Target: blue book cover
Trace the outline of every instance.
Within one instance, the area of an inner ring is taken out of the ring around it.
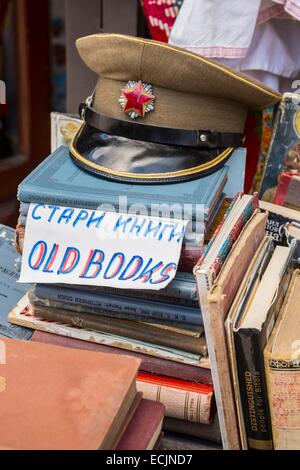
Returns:
[[[127,297],[133,297],[137,299],[155,301],[166,303],[198,308],[199,305],[196,281],[193,274],[191,273],[182,272],[178,271],[175,277],[167,287],[159,291],[135,290],[125,290],[123,294]],[[79,294],[81,291],[86,292],[92,292],[99,295],[105,294],[118,295],[120,294],[120,290],[112,287],[102,286],[93,287],[89,286],[76,286],[76,291],[77,289]],[[39,284],[46,289],[53,289],[53,285]],[[66,289],[71,288],[71,286],[61,284],[56,286]]]
[[[29,294],[30,298],[32,304],[55,308],[61,308],[75,312],[87,313],[91,313],[108,316],[113,316],[119,318],[143,320],[150,321],[152,320],[176,322],[179,324],[185,324],[202,326],[202,316],[199,307],[195,308],[134,298],[118,295],[100,294],[92,290],[86,291],[56,286],[36,285]]]
[[[119,208],[119,197],[126,197],[128,206],[144,204],[148,211],[152,204],[158,205],[165,204],[177,204],[183,209],[184,204],[191,204],[192,215],[189,211],[187,219],[195,218],[196,212],[196,204],[205,206],[205,216],[207,217],[211,208],[214,204],[217,196],[224,187],[228,172],[228,167],[224,166],[216,172],[208,176],[196,180],[180,183],[157,185],[132,185],[110,181],[96,176],[82,170],[72,161],[67,148],[61,147],[41,163],[19,186],[18,195],[19,201],[27,203],[33,202],[47,204],[55,204],[65,206],[95,209],[102,204],[110,204],[119,212],[125,212]],[[127,205],[124,210],[128,210]]]
[[[14,230],[0,225],[0,337],[28,340],[32,335],[32,330],[18,326],[10,324],[7,320],[8,315],[18,302],[26,293],[31,286],[27,284],[18,284],[17,281],[19,277],[20,257],[16,252],[14,244]]]

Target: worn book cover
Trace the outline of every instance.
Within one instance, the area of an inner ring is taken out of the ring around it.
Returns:
[[[137,387],[139,391],[143,393],[143,397],[147,399],[157,401],[161,403],[165,406],[165,412],[166,416],[190,422],[201,424],[211,424],[214,401],[213,402],[214,391],[212,386],[201,384],[197,384],[177,379],[139,372],[137,380]]]
[[[300,294],[300,270],[295,270],[283,305],[271,336],[264,350],[264,358],[269,402],[270,408],[274,447],[277,450],[300,450],[300,407],[299,403],[300,389],[300,325],[299,316]]]
[[[247,435],[241,399],[240,386],[238,375],[237,359],[234,342],[234,330],[247,307],[250,301],[252,291],[254,286],[258,281],[262,275],[274,251],[274,242],[267,237],[265,237],[254,256],[246,273],[245,274],[237,293],[232,304],[225,323],[229,358],[230,362],[230,369],[231,373],[239,427],[241,443],[243,450],[248,449]]]
[[[155,205],[168,204],[172,205],[176,204],[183,212],[183,204],[189,204],[191,209],[187,215],[187,219],[196,218],[196,210],[202,211],[200,215],[204,215],[203,220],[208,218],[218,193],[222,194],[228,171],[227,165],[210,175],[200,179],[181,183],[158,185],[132,185],[109,181],[81,170],[72,160],[67,147],[61,147],[46,159],[20,184],[18,192],[18,200],[24,202],[32,202],[92,209],[96,209],[102,204],[111,204],[119,212],[129,211],[130,207],[134,204],[144,205],[148,211]],[[173,210],[169,217],[174,213],[174,205]],[[120,201],[124,208],[120,207]]]
[[[267,215],[256,211],[241,233],[211,289],[207,290],[205,276],[204,280],[196,268],[195,273],[198,282],[200,301],[207,341],[209,355],[212,367],[212,373],[223,444],[224,449],[237,450],[241,447],[236,409],[230,372],[230,363],[227,348],[225,322],[229,309],[247,269],[252,259],[265,236],[265,230]]]
[[[53,321],[76,327],[82,329],[124,337],[135,340],[142,341],[152,345],[165,347],[180,351],[184,351],[196,354],[200,356],[207,356],[207,349],[205,336],[201,335],[201,331],[193,336],[177,330],[173,329],[166,330],[158,325],[116,318],[77,312],[54,308],[35,306],[34,304],[33,308],[35,315],[49,321]]]
[[[28,296],[24,296],[12,310],[9,315],[8,319],[11,323],[50,333],[81,340],[110,346],[125,350],[142,352],[142,353],[180,363],[202,368],[210,369],[210,362],[208,358],[191,353],[176,350],[171,348],[155,346],[151,344],[127,338],[109,334],[92,331],[59,323],[47,321],[35,316],[29,301]]]
[[[253,289],[249,306],[242,318],[237,321],[234,330],[234,340],[240,391],[248,445],[249,449],[262,450],[271,450],[273,447],[271,423],[264,368],[263,351],[270,335],[288,287],[294,264],[294,249],[277,246],[271,259],[261,279],[257,283],[257,287]]]
[[[153,401],[142,399],[134,415],[126,429],[116,449],[118,452],[125,451],[138,451],[153,450],[161,434],[165,410],[164,406],[160,403]]]
[[[19,340],[3,339],[1,345],[0,377],[1,381],[0,398],[0,414],[1,418],[0,435],[0,448],[20,450],[108,450],[116,447],[121,437],[120,432],[131,418],[136,407],[135,402],[137,396],[136,383],[136,376],[139,366],[139,360],[132,358],[84,351]]]
[[[259,196],[262,200],[273,203],[277,189],[281,173],[292,170],[299,171],[300,167],[300,95],[295,93],[285,93],[278,109],[275,120],[273,134],[269,150],[265,169],[260,189]]]
[[[202,317],[198,307],[192,307],[177,305],[155,301],[140,299],[137,294],[136,298],[127,297],[125,290],[117,295],[99,292],[95,289],[84,290],[76,289],[72,286],[65,288],[57,286],[51,289],[43,285],[39,285],[31,291],[29,295],[31,303],[36,306],[58,308],[78,313],[86,313],[98,315],[104,315],[116,318],[141,321],[171,323],[175,323],[182,327],[186,325],[198,329],[202,327]]]
[[[0,225],[0,337],[26,339],[30,339],[33,333],[30,329],[10,324],[7,319],[9,313],[19,300],[21,299],[31,286],[28,284],[19,284],[17,281],[19,277],[20,257],[16,252],[14,244],[14,238],[15,232],[13,229]]]
[[[125,354],[138,358],[141,362],[140,370],[146,372],[157,375],[162,375],[197,383],[212,385],[211,369],[204,367],[197,367],[153,356],[136,351],[127,350]],[[36,330],[33,335],[32,340],[35,341],[50,344],[63,346],[71,348],[96,351],[115,354],[120,354],[124,355],[124,350],[111,346],[103,344],[86,341],[65,336],[61,336]]]

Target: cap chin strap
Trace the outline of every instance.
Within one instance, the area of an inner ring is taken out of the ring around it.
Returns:
[[[161,144],[188,147],[194,147],[210,149],[223,149],[229,147],[237,148],[241,146],[243,142],[243,135],[238,133],[224,133],[212,131],[178,129],[148,125],[136,122],[119,120],[97,112],[91,107],[93,100],[94,94],[85,101],[87,102],[80,104],[79,113],[85,123],[95,128],[104,133],[110,134],[135,140],[139,140]]]

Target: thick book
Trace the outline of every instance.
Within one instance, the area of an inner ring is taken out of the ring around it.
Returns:
[[[117,452],[128,451],[138,451],[153,450],[157,443],[161,434],[165,411],[164,406],[160,403],[148,400],[142,399],[134,415],[126,429],[116,449]]]
[[[271,259],[261,279],[251,293],[251,301],[233,329],[239,383],[247,440],[249,449],[262,450],[269,450],[273,449],[272,433],[264,367],[263,351],[270,335],[280,309],[290,281],[294,264],[294,246],[289,248],[277,246]]]
[[[239,382],[237,366],[237,360],[234,342],[234,328],[238,323],[251,299],[251,293],[254,287],[260,280],[274,252],[275,245],[273,241],[266,236],[254,255],[248,269],[243,278],[238,291],[233,301],[225,323],[230,364],[230,369],[232,377],[234,395],[240,434],[241,443],[243,450],[247,450],[248,448],[247,436],[244,419],[243,410],[241,402],[240,386]]]
[[[186,272],[177,272],[175,277],[167,287],[157,292],[153,291],[133,290],[129,289],[125,291],[126,297],[156,302],[182,305],[192,307],[198,307],[198,296],[196,282],[192,273]],[[85,300],[80,301],[81,292],[85,295],[91,293],[94,295],[120,295],[120,290],[112,287],[106,287],[76,286],[76,298],[73,297],[72,292],[75,286],[65,285],[56,285],[38,284],[33,289],[33,293],[38,297],[43,297],[55,300],[71,302],[72,304],[76,299],[76,304],[80,303],[85,304]],[[40,295],[40,291],[45,294]]]
[[[212,386],[201,384],[197,384],[177,379],[139,372],[137,379],[137,387],[138,391],[142,392],[144,398],[162,403],[165,407],[165,415],[169,417],[200,424],[207,424],[211,423],[212,418],[214,390]]]
[[[0,414],[1,418],[0,437],[0,448],[15,450],[108,450],[116,448],[126,425],[131,419],[137,403],[136,377],[140,362],[133,358],[84,351],[19,340],[3,339],[1,343],[2,359],[0,363],[1,386],[0,391]]]
[[[227,450],[239,450],[241,446],[236,409],[235,405],[229,357],[227,348],[225,322],[233,301],[247,269],[257,250],[265,236],[265,230],[267,215],[255,211],[254,215],[247,221],[221,269],[212,287],[208,289],[206,273],[195,268],[195,274],[197,279],[201,306],[214,385],[216,401],[221,429],[223,447]]]
[[[212,380],[210,368],[197,367],[145,354],[141,352],[128,350],[125,354],[135,357],[141,361],[140,370],[146,372],[157,375],[162,375],[180,379],[191,382],[212,385]],[[78,349],[97,351],[114,354],[120,354],[125,355],[124,350],[114,347],[102,344],[98,344],[93,342],[85,341],[66,336],[62,336],[41,331],[36,330],[32,337],[32,341]]]
[[[300,350],[299,346],[300,330],[299,316],[300,294],[300,270],[295,270],[283,305],[270,338],[269,339],[264,351],[265,370],[266,376],[269,406],[270,406],[272,428],[274,447],[275,450],[300,450],[300,409],[299,405],[300,387]]]
[[[223,191],[228,172],[228,166],[224,166],[219,170],[208,176],[188,182],[159,185],[131,185],[109,181],[86,172],[76,166],[69,154],[68,148],[60,147],[37,167],[20,185],[18,191],[18,197],[19,201],[30,203],[57,204],[57,205],[91,209],[97,209],[104,204],[111,204],[117,212],[129,212],[130,206],[143,204],[148,211],[152,209],[152,215],[159,216],[162,209],[161,205],[171,205],[169,217],[174,216],[175,203],[182,214],[185,205],[189,205],[189,210],[186,219],[196,219],[196,211],[201,209],[204,214],[204,219],[208,219],[214,204]],[[154,214],[156,208],[158,213]]]
[[[208,358],[187,352],[165,347],[155,346],[145,342],[110,334],[97,332],[67,325],[62,323],[53,322],[45,320],[36,316],[31,306],[27,295],[25,295],[12,310],[8,317],[8,321],[14,324],[23,326],[38,330],[82,340],[84,341],[116,347],[128,351],[136,351],[153,356],[173,361],[176,363],[192,365],[201,368],[210,368],[210,362]]]
[[[37,306],[59,308],[79,313],[86,313],[104,315],[122,319],[129,319],[141,321],[155,321],[175,322],[180,325],[194,325],[198,327],[202,326],[202,317],[199,308],[189,307],[129,297],[124,295],[98,294],[96,290],[80,290],[55,286],[51,290],[48,286],[38,285],[30,293],[30,299],[32,303]]]
[[[180,351],[187,351],[202,356],[207,356],[207,349],[205,335],[200,336],[201,333],[194,336],[180,333],[175,330],[166,330],[155,325],[127,320],[113,318],[109,318],[99,315],[94,315],[69,311],[60,309],[45,307],[33,306],[34,314],[41,318],[92,331],[114,335],[145,342],[154,346],[160,346],[174,349]]]
[[[273,203],[280,178],[280,174],[288,170],[295,170],[299,172],[299,154],[300,132],[300,122],[299,115],[300,95],[295,93],[285,93],[277,111],[271,143],[267,157],[266,165],[260,189],[259,196],[264,201]]]
[[[17,281],[19,276],[20,258],[16,253],[14,242],[15,231],[11,228],[0,225],[0,337],[23,339],[30,339],[32,335],[33,331],[30,329],[10,324],[7,319],[9,313],[16,304],[25,294],[31,286],[28,284],[19,284]]]

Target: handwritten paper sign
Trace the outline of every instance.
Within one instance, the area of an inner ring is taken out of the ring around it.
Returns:
[[[159,290],[165,288],[173,279],[177,270],[183,239],[188,221],[169,220],[139,215],[130,215],[46,205],[31,204],[29,209],[24,244],[20,282],[53,283],[100,286],[107,286],[126,289],[146,289]]]

